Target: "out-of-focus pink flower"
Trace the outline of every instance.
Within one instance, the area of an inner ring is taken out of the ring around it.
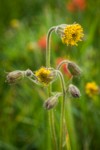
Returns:
[[[67,9],[72,12],[80,10],[82,11],[85,10],[86,6],[86,0],[72,0],[68,3],[67,4]]]
[[[62,69],[62,70],[64,73],[65,74],[70,78],[72,77],[72,76],[67,67],[67,64],[63,64]],[[61,61],[66,60],[64,58],[60,57],[56,59],[56,65],[58,65]]]
[[[38,40],[38,45],[41,49],[45,49],[46,47],[46,35],[45,35]]]

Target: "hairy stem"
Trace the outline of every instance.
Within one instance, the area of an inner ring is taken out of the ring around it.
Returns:
[[[65,103],[66,93],[66,89],[64,79],[62,74],[58,69],[57,71],[58,73],[60,78],[62,87],[63,99],[61,105],[61,115],[60,128],[60,143],[59,150],[62,150],[63,146],[64,132],[64,126],[65,112]]]
[[[49,69],[50,65],[50,49],[51,35],[53,31],[54,31],[56,27],[54,26],[55,27],[51,27],[48,32],[47,34],[47,38],[46,49],[46,67],[48,67]]]
[[[54,150],[57,150],[57,140],[56,136],[55,127],[54,122],[55,124],[54,119],[54,114],[53,110],[51,110],[48,112],[49,120],[49,124],[52,137],[54,145]],[[51,35],[52,33],[55,29],[55,27],[51,27],[48,32],[47,36],[46,51],[46,67],[49,68],[50,68],[50,49]],[[48,95],[50,98],[52,90],[52,85],[49,85],[48,90]]]
[[[63,64],[67,64],[71,61],[67,60],[64,60],[62,61],[58,64],[56,69],[59,70]]]

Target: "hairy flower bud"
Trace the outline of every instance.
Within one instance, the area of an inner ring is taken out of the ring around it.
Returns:
[[[79,90],[75,85],[71,84],[70,84],[68,88],[68,91],[71,96],[75,98],[79,98],[81,95],[81,94]]]
[[[17,70],[15,71],[9,72],[6,77],[6,82],[8,82],[10,84],[16,83],[16,82],[24,77],[24,71]]]
[[[70,72],[73,76],[77,76],[81,75],[81,71],[82,72],[80,68],[77,66],[79,65],[77,65],[73,62],[69,61],[71,62],[68,62],[68,68]]]
[[[29,69],[28,68],[25,72],[25,76],[30,77],[34,76],[33,75],[33,72]]]
[[[44,105],[44,108],[48,110],[51,109],[56,106],[58,102],[58,97],[62,94],[58,93],[55,95],[50,97],[45,101],[43,107]]]

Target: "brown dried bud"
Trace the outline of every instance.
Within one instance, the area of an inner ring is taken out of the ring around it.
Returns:
[[[58,97],[62,95],[58,93],[58,94],[55,95],[50,97],[45,101],[43,107],[44,105],[44,108],[48,110],[51,109],[57,105],[58,101]]]
[[[68,68],[70,72],[73,76],[77,76],[81,75],[81,71],[82,72],[78,65],[77,65],[73,62],[69,61],[68,64]]]
[[[76,85],[70,84],[68,88],[68,92],[72,95],[71,96],[75,98],[79,98],[81,95],[80,90],[75,86]]]
[[[24,71],[17,70],[15,71],[9,72],[6,78],[6,82],[8,82],[10,84],[17,83],[15,82],[23,78],[24,76]]]

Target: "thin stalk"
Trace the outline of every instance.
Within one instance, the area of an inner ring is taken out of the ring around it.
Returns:
[[[64,126],[65,112],[65,105],[66,91],[64,79],[62,74],[58,69],[57,71],[58,73],[60,78],[62,87],[63,99],[61,105],[61,115],[60,128],[60,143],[59,150],[62,150],[63,146],[64,132]]]
[[[58,150],[57,140],[56,136],[55,127],[54,123],[55,125],[54,118],[54,113],[52,108],[48,113],[49,113],[49,122],[51,134],[53,142],[54,147],[53,148],[54,150]]]
[[[55,27],[51,27],[48,32],[47,35],[46,48],[46,67],[48,67],[49,69],[50,65],[50,49],[51,35],[53,31],[54,31],[56,27],[54,26]]]
[[[67,60],[64,60],[62,61],[58,64],[56,69],[59,70],[63,64],[67,64],[71,61]]]
[[[57,141],[55,129],[54,120],[54,114],[53,110],[51,110],[48,112],[49,120],[49,124],[50,130],[52,137],[54,145],[54,150],[57,150]],[[55,27],[51,27],[48,32],[47,36],[46,51],[46,67],[49,68],[50,68],[50,49],[51,35],[52,33],[55,29]],[[48,96],[50,97],[51,96],[52,86],[53,85],[49,85],[48,90]]]

